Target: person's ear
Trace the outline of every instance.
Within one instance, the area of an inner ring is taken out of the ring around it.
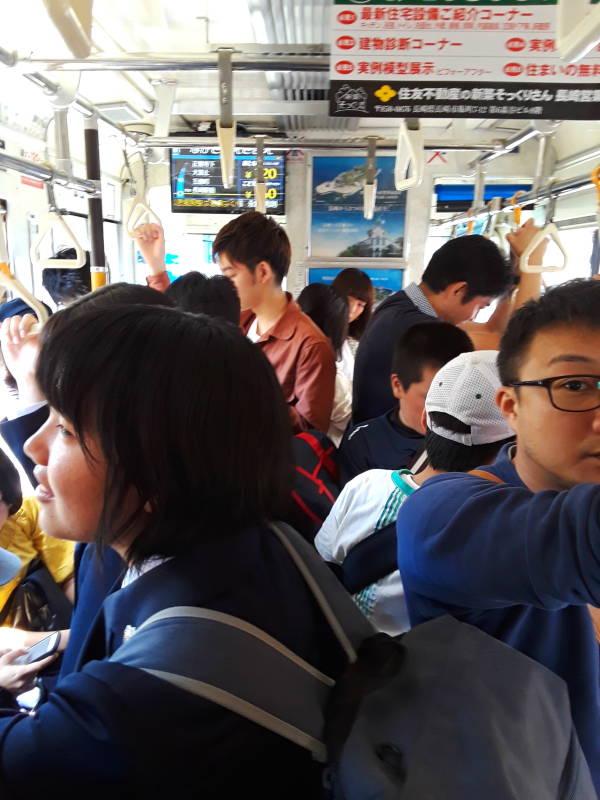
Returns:
[[[459,301],[462,303],[468,289],[468,285],[465,281],[461,281],[449,285],[446,290],[451,298]]]
[[[421,425],[424,431],[425,432],[427,428],[427,413],[425,408],[424,408],[422,413],[421,420]]]
[[[391,374],[390,379],[390,385],[392,393],[395,399],[400,400],[404,397],[405,392],[401,382],[396,374]]]
[[[263,260],[263,261],[258,262],[254,270],[255,281],[259,283],[264,284],[268,282],[275,277],[273,270],[269,262]]]
[[[518,415],[518,396],[515,387],[502,386],[498,391],[496,395],[496,402],[501,412],[512,429],[517,433]]]

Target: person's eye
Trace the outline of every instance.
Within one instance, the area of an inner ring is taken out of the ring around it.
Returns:
[[[560,388],[573,393],[581,393],[587,391],[591,391],[597,389],[597,381],[581,379],[573,379],[564,381],[560,384]]]
[[[68,438],[73,436],[74,434],[70,431],[63,425],[59,423],[55,426],[58,431],[60,436],[64,438]]]

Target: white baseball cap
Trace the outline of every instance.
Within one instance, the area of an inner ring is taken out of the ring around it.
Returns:
[[[437,372],[433,379],[425,401],[428,428],[437,435],[464,445],[471,446],[494,443],[512,437],[514,433],[503,416],[495,401],[496,394],[501,385],[497,367],[497,351],[488,350],[463,353],[446,364]],[[433,422],[430,416],[430,412],[440,412],[450,415],[471,428],[471,433],[457,433]]]

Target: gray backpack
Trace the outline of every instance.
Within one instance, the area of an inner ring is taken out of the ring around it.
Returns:
[[[326,763],[324,796],[337,800],[570,800],[598,800],[572,723],[569,700],[564,682],[546,668],[475,628],[449,617],[437,618],[395,639],[376,632],[317,554],[294,530],[280,523],[271,526],[304,577],[348,658],[349,667],[337,684],[261,630],[243,620],[207,608],[170,607],[150,617],[114,654],[110,660],[143,670],[175,686],[220,705],[308,749],[315,758]],[[253,660],[266,679],[247,685],[247,670],[239,667]]]

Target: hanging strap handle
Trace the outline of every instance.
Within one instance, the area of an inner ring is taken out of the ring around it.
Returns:
[[[130,237],[134,237],[135,228],[140,225],[143,219],[147,217],[148,221],[162,226],[161,221],[154,211],[150,208],[142,197],[137,195],[133,202],[126,220],[126,231]]]
[[[522,206],[516,203],[517,198],[526,193],[522,190],[518,190],[513,196],[510,201],[510,204],[515,206],[512,211],[514,224],[518,228],[521,224]]]
[[[61,214],[57,211],[50,210],[45,223],[38,235],[33,242],[30,249],[30,256],[33,266],[37,268],[80,268],[84,266],[86,262],[86,254],[80,245],[77,239]],[[50,232],[55,227],[59,228],[61,232],[75,249],[76,257],[72,259],[42,258],[40,255],[40,248],[42,243]]]
[[[398,191],[403,191],[420,185],[423,179],[425,163],[424,156],[424,144],[423,133],[418,121],[401,119],[399,127],[396,158],[394,174],[395,178],[395,186]],[[405,176],[409,169],[409,176]]]
[[[48,318],[48,312],[45,306],[29,292],[29,290],[11,273],[8,256],[8,249],[5,234],[4,223],[0,219],[0,285],[10,289],[15,295],[19,297],[34,310],[38,320],[38,324],[35,332],[39,331]]]
[[[526,273],[556,272],[564,270],[567,266],[569,262],[569,257],[566,249],[561,239],[559,231],[555,224],[551,222],[540,231],[536,235],[529,243],[521,255],[519,265],[521,272]],[[529,263],[529,259],[534,251],[546,238],[552,240],[558,247],[562,255],[563,263],[555,266],[535,265]]]

